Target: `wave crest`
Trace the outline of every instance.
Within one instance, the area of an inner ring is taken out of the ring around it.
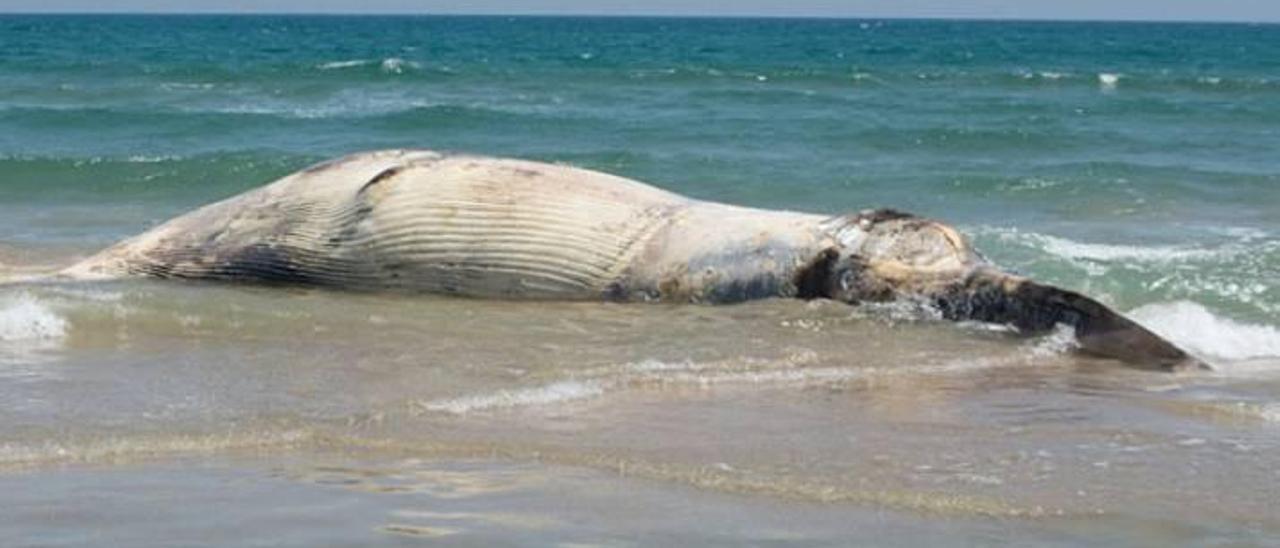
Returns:
[[[357,59],[325,62],[315,66],[318,70],[327,71],[376,66],[383,72],[389,74],[402,74],[408,70],[420,68],[421,64],[398,57],[390,57],[382,59]]]
[[[1129,315],[1156,333],[1173,341],[1193,353],[1209,358],[1238,361],[1268,358],[1280,358],[1280,330],[1271,326],[1242,323],[1216,315],[1202,305],[1187,300],[1147,305],[1131,311]]]
[[[1146,245],[1088,242],[1032,232],[983,226],[970,229],[978,240],[978,246],[1004,267],[1022,271],[1051,283],[1064,283],[1117,306],[1134,307],[1150,303],[1184,300],[1227,306],[1230,312],[1246,314],[1246,319],[1270,321],[1280,313],[1280,294],[1274,285],[1266,283],[1280,260],[1280,240],[1268,232],[1249,228],[1229,227],[1211,229],[1208,235],[1187,243]]]
[[[24,293],[0,307],[0,342],[39,341],[59,340],[66,336],[68,322],[49,308],[29,295]]]

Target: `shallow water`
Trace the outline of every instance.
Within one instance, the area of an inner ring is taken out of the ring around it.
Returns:
[[[1262,542],[1280,535],[1272,497],[1280,487],[1280,374],[1277,360],[1218,361],[1222,373],[1154,374],[1068,353],[1069,337],[1025,338],[976,326],[958,326],[827,302],[773,301],[726,307],[501,302],[353,294],[294,289],[132,282],[6,286],[0,313],[5,439],[0,454],[10,538],[53,545],[83,542],[57,524],[115,522],[163,514],[172,525],[149,534],[124,526],[102,533],[119,542],[163,545],[242,513],[253,515],[253,535],[305,546],[317,537],[361,541],[399,535],[442,535],[461,543],[541,541],[738,543],[777,542],[836,542],[866,523],[915,545],[950,531],[958,542]],[[489,520],[528,513],[538,527]],[[114,496],[142,498],[138,505],[97,506]],[[201,493],[182,510],[162,502]],[[232,538],[195,536],[217,545]]]
[[[1277,27],[903,22],[442,18],[0,17],[0,497],[0,545],[242,545],[461,544],[1267,545],[1280,539],[1280,236]],[[1069,335],[1024,338],[991,326],[947,324],[908,306],[853,307],[827,302],[767,301],[727,307],[505,302],[192,283],[47,283],[37,277],[189,208],[255,186],[331,154],[387,146],[421,146],[569,162],[643,179],[694,196],[751,205],[835,212],[888,204],[954,221],[998,264],[1097,296],[1219,367],[1214,373],[1154,374],[1073,353]]]

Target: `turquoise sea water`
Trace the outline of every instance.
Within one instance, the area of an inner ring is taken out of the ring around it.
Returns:
[[[837,213],[887,205],[956,223],[996,264],[1096,296],[1225,368],[1218,374],[1187,378],[1134,373],[1065,355],[1055,339],[1011,342],[998,333],[813,304],[772,302],[725,308],[509,304],[171,284],[0,285],[0,470],[9,495],[0,495],[0,539],[7,545],[83,545],[113,539],[135,545],[244,544],[217,517],[252,520],[239,534],[286,544],[372,543],[423,536],[443,543],[840,544],[872,529],[864,544],[1182,544],[1275,542],[1280,536],[1273,498],[1280,484],[1280,64],[1280,25],[1247,25],[639,18],[92,16],[0,16],[0,280],[54,268],[196,206],[241,192],[333,155],[390,147],[428,148],[564,162],[631,177],[691,196],[753,206]],[[153,521],[160,514],[170,529],[107,526]],[[137,506],[105,504],[128,491]],[[189,506],[164,504],[201,492]]]
[[[1006,265],[1107,295],[1123,307],[1187,298],[1241,320],[1280,323],[1280,27],[1235,25],[879,21],[444,17],[5,17],[0,20],[0,229],[9,243],[49,241],[99,246],[192,206],[238,192],[330,155],[386,147],[424,147],[567,162],[645,180],[686,194],[742,204],[835,212],[890,205],[971,227],[987,253]],[[96,210],[73,227],[60,226],[53,211],[79,212],[86,204]]]

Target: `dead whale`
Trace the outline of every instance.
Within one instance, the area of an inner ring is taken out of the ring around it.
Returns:
[[[757,209],[691,199],[629,179],[563,165],[415,150],[393,150],[355,154],[305,169],[260,188],[190,212],[111,247],[59,273],[63,279],[101,279],[133,276],[315,285],[349,289],[413,291],[488,298],[730,303],[763,298],[833,299],[849,303],[913,299],[933,307],[945,318],[1009,324],[1026,333],[1044,332],[1062,323],[1073,328],[1082,351],[1145,367],[1170,370],[1205,366],[1171,343],[1087,296],[1000,271],[976,252],[966,238],[943,223],[892,210],[871,210],[837,216]]]

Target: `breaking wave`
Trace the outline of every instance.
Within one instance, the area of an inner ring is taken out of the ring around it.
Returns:
[[[1154,246],[1144,246],[1082,242],[1056,236],[1010,229],[985,227],[977,229],[980,233],[993,235],[1002,242],[1033,246],[1046,253],[1065,259],[1075,261],[1122,261],[1127,260],[1160,263],[1183,260],[1201,260],[1230,255],[1243,251],[1235,247],[1179,246],[1160,245]]]
[[[54,352],[62,348],[69,331],[69,322],[49,306],[24,292],[13,295],[0,297],[0,367],[0,378],[21,377],[43,377],[47,373],[41,366],[34,369],[26,367],[41,364],[53,358]]]
[[[322,63],[316,66],[317,69],[324,71],[347,69],[363,67],[377,66],[382,72],[390,74],[401,74],[409,70],[420,68],[420,64],[397,57],[389,57],[382,59],[361,59],[334,61]]]
[[[1251,229],[1214,229],[1208,237],[1186,244],[1144,245],[1084,242],[1056,236],[1005,228],[977,227],[972,231],[978,238],[978,246],[1004,267],[1017,270],[1052,283],[1061,283],[1099,297],[1123,308],[1134,308],[1154,302],[1190,301],[1206,303],[1248,320],[1270,323],[1280,316],[1280,288],[1266,282],[1280,266],[1280,240],[1268,233]]]
[[[43,341],[60,340],[67,335],[68,322],[48,307],[27,294],[20,294],[18,297],[0,304],[0,342],[7,343],[26,341]]]
[[[1129,315],[1153,331],[1175,342],[1191,352],[1204,357],[1232,361],[1255,360],[1267,358],[1280,358],[1280,329],[1271,326],[1242,323],[1216,315],[1204,306],[1188,301],[1178,301],[1147,305],[1131,311]]]

